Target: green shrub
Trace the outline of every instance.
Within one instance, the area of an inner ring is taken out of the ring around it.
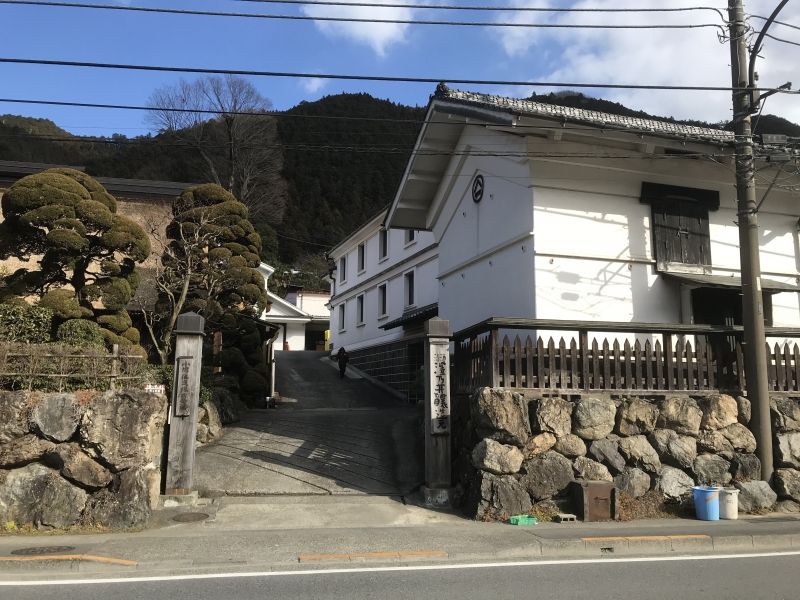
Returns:
[[[74,319],[78,319],[92,316],[92,311],[80,305],[73,292],[67,289],[57,289],[47,292],[40,300],[38,306],[51,310],[54,316],[63,320]]]
[[[63,323],[58,327],[57,334],[57,339],[62,342],[69,345],[80,348],[91,347],[104,347],[104,338],[97,323],[83,319],[71,319]]]
[[[120,335],[124,335],[127,330],[132,326],[131,318],[126,310],[122,310],[115,313],[100,316],[96,319],[99,325],[111,331]],[[133,342],[138,344],[138,338]]]
[[[219,364],[222,368],[224,373],[236,373],[240,375],[244,374],[249,367],[245,357],[240,348],[226,348],[220,351],[218,358]]]
[[[43,343],[51,341],[53,322],[53,311],[47,308],[25,304],[0,304],[0,340],[8,342],[33,343]]]
[[[251,369],[245,373],[240,382],[240,397],[249,404],[266,396],[267,390],[267,381],[258,371]]]

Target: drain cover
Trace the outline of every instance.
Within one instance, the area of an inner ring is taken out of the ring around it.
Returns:
[[[10,555],[27,556],[45,555],[58,554],[63,554],[69,552],[74,551],[76,547],[68,546],[43,546],[41,547],[33,547],[17,549],[12,551]]]
[[[210,516],[206,513],[194,512],[188,512],[186,513],[182,513],[177,515],[172,518],[173,521],[184,523],[200,522],[208,518]]]

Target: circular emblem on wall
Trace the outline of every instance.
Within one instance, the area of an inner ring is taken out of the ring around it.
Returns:
[[[478,175],[473,179],[472,190],[472,198],[475,203],[479,203],[482,199],[484,194],[485,184],[483,175]]]

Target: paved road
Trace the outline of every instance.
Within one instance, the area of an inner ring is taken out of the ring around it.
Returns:
[[[195,600],[261,600],[265,598],[319,599],[383,599],[434,598],[438,600],[548,598],[563,600],[595,600],[599,598],[613,598],[617,600],[672,600],[679,598],[710,600],[796,599],[800,594],[800,556],[774,556],[704,559],[696,557],[684,559],[598,559],[591,561],[554,561],[547,563],[529,563],[517,566],[469,565],[442,567],[394,567],[389,570],[355,569],[348,572],[274,573],[269,576],[227,577],[168,581],[97,583],[85,585],[0,588],[0,593],[15,600],[60,600],[66,596],[86,600],[170,600],[188,598]]]
[[[365,494],[404,495],[417,486],[421,478],[421,423],[418,409],[400,403],[393,397],[362,379],[351,376],[341,380],[338,371],[322,352],[286,352],[278,354],[276,378],[282,401],[277,409],[252,411],[236,426],[228,428],[222,439],[199,450],[195,470],[195,487],[207,494],[250,495],[293,494]]]

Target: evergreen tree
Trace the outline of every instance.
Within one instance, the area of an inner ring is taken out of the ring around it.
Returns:
[[[3,221],[0,239],[4,241],[2,255],[34,262],[5,277],[4,293],[18,296],[39,295],[39,305],[52,309],[59,324],[72,319],[84,319],[98,323],[107,343],[128,346],[139,343],[139,331],[132,326],[126,307],[135,292],[139,280],[134,264],[144,261],[150,253],[150,244],[145,232],[133,221],[116,213],[116,200],[96,180],[82,172],[70,169],[51,169],[19,180],[3,195],[2,202]]]

